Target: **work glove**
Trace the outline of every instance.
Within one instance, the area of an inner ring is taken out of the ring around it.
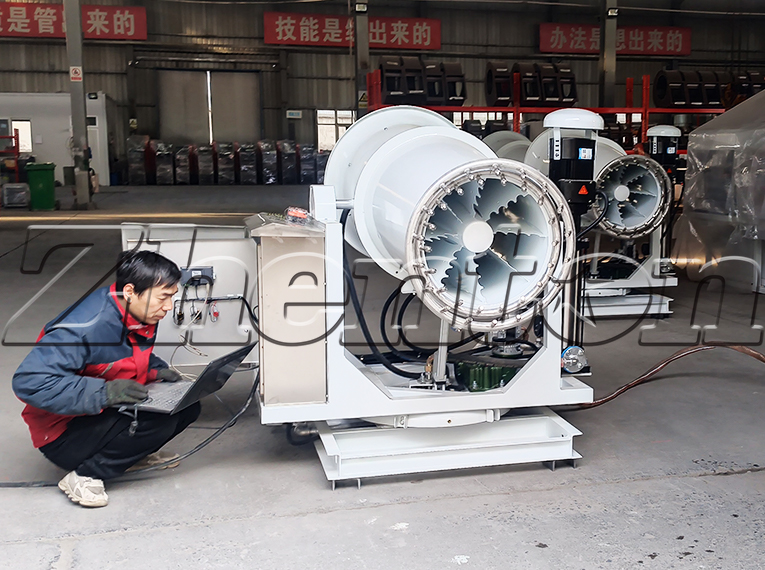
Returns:
[[[146,399],[148,395],[148,390],[145,386],[133,380],[125,379],[118,379],[106,382],[106,400],[107,406],[112,406],[120,404],[132,404],[139,403]]]
[[[156,377],[157,381],[168,382],[174,383],[182,379],[181,374],[177,371],[170,368],[165,368],[157,371],[157,375]]]

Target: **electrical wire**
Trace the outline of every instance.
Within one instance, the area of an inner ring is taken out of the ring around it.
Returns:
[[[388,311],[392,303],[400,295],[403,285],[403,281],[390,295],[383,306],[380,318],[380,330],[382,338],[386,346],[390,351],[391,354],[406,362],[409,361],[416,362],[425,360],[428,358],[419,353],[413,356],[407,355],[407,354],[396,349],[390,341],[386,329],[386,324]],[[398,330],[403,330],[400,326]]]
[[[415,298],[415,295],[409,295],[402,304],[399,310],[396,323],[397,329],[403,343],[416,353],[432,354],[433,349],[429,349],[415,345],[407,338],[403,324],[403,318],[408,307]],[[477,333],[447,346],[447,350],[452,351],[467,345],[480,339],[485,335],[482,333]]]
[[[731,345],[723,343],[714,343],[710,342],[702,345],[696,345],[679,350],[669,357],[655,365],[648,371],[629,383],[624,385],[608,395],[592,402],[569,407],[565,409],[574,410],[591,409],[609,402],[627,391],[648,381],[671,363],[681,358],[698,352],[720,348],[725,348],[736,351],[754,358],[760,362],[765,363],[765,355],[748,347],[740,345]]]
[[[135,470],[129,472],[130,476],[142,473],[166,468],[193,455],[211,443],[220,436],[224,432],[235,424],[248,408],[253,400],[258,388],[260,379],[260,370],[258,370],[254,380],[253,385],[244,404],[236,414],[210,436],[193,448],[178,457],[162,463],[148,467]],[[30,481],[28,482],[0,482],[0,488],[33,488],[57,486],[58,482],[44,481]],[[122,479],[121,480],[126,481],[129,479]]]
[[[348,285],[349,294],[357,319],[360,328],[367,344],[377,358],[380,364],[393,373],[408,379],[418,379],[423,375],[419,372],[412,372],[400,369],[393,365],[388,359],[377,347],[373,339],[362,311],[361,306],[350,269],[350,264],[348,260],[348,256],[343,254],[343,268],[346,281]],[[340,222],[344,230],[350,210],[344,210],[341,216]]]
[[[597,196],[604,198],[604,205],[601,213],[596,220],[584,229],[580,231],[577,235],[577,240],[581,239],[585,235],[590,231],[596,227],[605,217],[607,213],[608,207],[608,197],[603,191],[598,191]]]

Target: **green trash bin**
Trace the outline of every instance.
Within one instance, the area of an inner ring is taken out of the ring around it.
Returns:
[[[26,165],[25,169],[27,173],[30,190],[30,204],[31,210],[55,210],[55,163],[30,163]]]

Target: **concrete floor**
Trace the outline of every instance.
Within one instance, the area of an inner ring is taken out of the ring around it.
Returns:
[[[765,370],[759,362],[734,352],[718,349],[689,357],[669,366],[659,380],[636,389],[597,409],[562,414],[584,432],[574,446],[584,456],[576,469],[562,467],[553,472],[540,465],[533,465],[367,480],[360,489],[345,483],[332,493],[312,446],[291,447],[281,429],[261,426],[255,405],[226,434],[175,470],[108,483],[110,506],[92,511],[73,506],[56,488],[0,489],[0,567],[16,569],[105,569],[162,568],[333,569],[448,568],[590,569],[681,568],[759,569],[765,567],[762,557],[765,526],[765,413]],[[60,249],[49,258],[39,275],[19,272],[28,223],[107,224],[130,220],[236,224],[248,213],[307,204],[303,188],[125,188],[97,195],[98,211],[41,214],[0,211],[0,321],[2,325],[80,250]],[[0,481],[57,481],[63,474],[33,449],[9,380],[29,348],[7,344],[32,342],[43,325],[106,273],[120,247],[116,230],[31,233],[26,270],[39,263],[47,249],[63,240],[93,243],[93,249],[11,327],[0,355]],[[588,349],[594,375],[587,380],[601,396],[632,379],[679,348],[665,343],[692,344],[697,334],[690,324],[696,284],[683,281],[674,293],[674,315],[643,334],[652,347],[639,344],[640,327],[623,334],[631,323],[607,320],[588,332],[588,339],[605,342]],[[714,340],[762,341],[750,327],[752,295],[729,291]],[[188,450],[229,417],[224,406],[208,398],[199,423],[168,445],[174,452]],[[234,378],[219,394],[227,407],[239,408],[250,386]],[[695,324],[710,325],[717,308],[709,301],[716,293],[703,291]],[[394,282],[382,277],[368,293],[370,311],[378,309]],[[432,327],[424,326],[421,335],[433,334]]]

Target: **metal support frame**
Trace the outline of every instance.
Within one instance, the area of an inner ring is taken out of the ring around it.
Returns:
[[[370,66],[369,39],[368,13],[356,11],[354,24],[355,42],[356,86],[356,103],[357,118],[360,118],[368,109],[369,103],[361,107],[360,102],[362,92],[367,94],[367,101],[369,96],[367,86],[367,76]]]
[[[662,294],[646,292],[659,290],[663,292],[669,287],[677,287],[678,281],[674,274],[661,273],[661,239],[662,227],[651,233],[649,240],[650,248],[649,257],[627,278],[615,280],[591,278],[586,281],[584,292],[588,315],[595,317],[668,317],[672,312],[669,305],[673,299]],[[595,237],[595,245],[590,264],[590,273],[597,272],[597,257],[600,250],[600,232]]]
[[[442,319],[440,322],[439,343],[437,351],[435,355],[434,362],[433,376],[436,382],[439,383],[446,382],[447,378],[447,370],[448,342],[449,326],[448,322]]]
[[[617,23],[616,13],[618,13],[617,0],[601,0],[600,46],[599,69],[599,105],[605,107],[613,107],[615,103],[616,65],[616,45]]]
[[[280,117],[278,122],[279,128],[279,138],[284,140],[288,135],[289,125],[286,116],[286,112],[289,106],[288,87],[288,52],[283,49],[279,51],[279,71]]]
[[[573,463],[582,456],[573,449],[573,437],[581,435],[580,431],[547,408],[531,408],[495,422],[455,427],[428,429],[385,427],[358,427],[334,429],[324,422],[318,424],[319,438],[314,444],[328,480],[334,483],[340,480],[356,480],[360,488],[362,478],[527,463],[542,463],[555,465],[555,461],[569,461]]]
[[[72,149],[74,161],[76,185],[76,207],[80,209],[86,209],[90,206],[89,148],[87,132],[87,121],[84,78],[80,72],[79,81],[71,80],[74,69],[82,70],[82,58],[83,42],[80,0],[63,0],[66,23],[66,39],[67,53],[70,70],[70,86],[72,133],[73,139]]]

